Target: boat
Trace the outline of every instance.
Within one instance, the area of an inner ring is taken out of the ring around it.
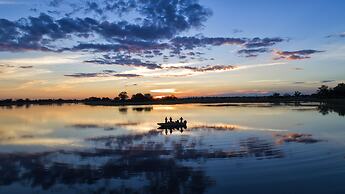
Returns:
[[[187,121],[183,121],[185,122],[170,122],[162,123],[158,123],[156,124],[160,126],[159,128],[163,129],[178,128],[186,128],[187,126]]]

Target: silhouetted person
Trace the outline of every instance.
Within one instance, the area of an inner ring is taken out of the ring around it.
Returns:
[[[177,125],[179,122],[179,120],[176,120]]]
[[[168,121],[168,118],[166,116],[165,118],[165,123],[169,122]]]
[[[172,122],[172,117],[169,118],[170,122]]]
[[[183,121],[183,117],[180,118],[181,124]]]

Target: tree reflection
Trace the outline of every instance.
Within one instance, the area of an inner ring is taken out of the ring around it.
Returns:
[[[326,115],[330,113],[331,112],[339,113],[337,114],[340,116],[345,116],[345,105],[340,103],[336,103],[324,102],[325,103],[321,103],[318,107],[318,110],[321,114]]]

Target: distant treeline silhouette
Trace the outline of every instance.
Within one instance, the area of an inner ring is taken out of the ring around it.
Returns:
[[[263,96],[251,97],[247,96],[231,97],[196,97],[178,98],[173,95],[167,96],[160,98],[155,98],[149,93],[145,94],[139,93],[133,94],[130,98],[126,91],[120,92],[115,98],[103,97],[90,97],[82,100],[76,99],[41,99],[37,100],[25,99],[20,99],[16,100],[10,99],[0,100],[0,106],[10,106],[14,105],[16,106],[43,105],[55,104],[60,105],[66,103],[81,103],[91,105],[124,105],[151,104],[172,104],[195,103],[203,103],[242,102],[277,102],[300,101],[323,101],[331,99],[345,98],[345,83],[339,83],[336,87],[332,88],[325,85],[320,86],[316,92],[316,93],[309,95],[303,94],[299,91],[296,91],[292,94],[287,93],[282,95],[279,93],[274,93],[269,96]]]
[[[332,88],[329,87],[325,85],[323,85],[320,87],[318,89],[315,95],[315,96],[323,98],[344,98],[345,96],[345,84],[343,83],[339,83],[336,87]]]

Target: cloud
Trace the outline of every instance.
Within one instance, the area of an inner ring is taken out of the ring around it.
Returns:
[[[218,37],[205,37],[191,36],[189,37],[177,37],[171,40],[170,42],[173,49],[173,54],[179,54],[185,50],[191,50],[204,47],[212,46],[235,45],[240,46],[245,48],[238,51],[238,54],[243,54],[247,57],[256,57],[260,53],[268,52],[271,50],[267,48],[276,44],[284,41],[284,39],[279,37],[273,38],[240,38]]]
[[[150,90],[150,92],[155,93],[176,93],[176,89],[152,89],[154,90]]]
[[[175,66],[165,67],[168,69],[176,69],[174,70],[183,69],[190,70],[196,72],[207,72],[224,71],[231,70],[236,68],[236,66],[230,65],[207,65],[205,66],[198,67],[194,66]]]
[[[161,50],[168,49],[171,47],[168,44],[164,43],[158,43],[154,41],[147,40],[126,40],[116,39],[117,43],[80,43],[70,48],[61,48],[60,51],[82,51],[103,52],[120,52],[122,51],[132,53],[151,53],[159,55]]]
[[[30,69],[34,67],[31,65],[21,65],[23,66],[19,66],[19,68],[24,69]]]
[[[87,63],[92,63],[110,65],[118,65],[127,66],[140,67],[144,67],[148,69],[160,69],[161,67],[161,65],[153,63],[148,62],[144,62],[139,59],[124,55],[119,54],[117,55],[112,56],[110,55],[102,55],[104,56],[95,59],[83,61]]]
[[[233,33],[242,33],[244,31],[240,29],[233,29],[233,31],[232,29]]]
[[[234,90],[230,92],[226,93],[217,93],[211,96],[225,97],[229,97],[232,96],[236,97],[241,96],[261,96],[266,95],[272,92],[268,91],[262,90],[257,90],[255,89],[253,90]]]
[[[132,14],[141,16],[140,22],[147,24],[166,30],[166,33],[173,33],[176,31],[182,31],[194,27],[200,27],[205,20],[213,13],[210,10],[199,4],[198,0],[161,0],[157,1],[147,0],[105,0],[93,1],[77,0],[73,3],[65,3],[66,6],[70,8],[64,13],[71,16],[72,15],[91,13],[96,17],[105,18],[108,16],[113,15],[120,16]],[[61,5],[62,0],[52,0],[50,3],[53,9],[61,11],[61,7],[55,7]]]
[[[63,2],[65,0],[52,0],[49,2],[49,6],[56,7],[60,6]]]
[[[259,53],[263,53],[271,51],[269,50],[271,49],[263,48],[259,48],[257,49],[242,49],[238,51],[238,54],[242,54],[246,57],[257,57]]]
[[[326,36],[326,38],[330,38],[335,37],[345,38],[345,32],[341,32],[341,33],[334,34]]]
[[[26,3],[22,1],[10,0],[0,0],[0,5],[8,5],[19,4],[23,4]]]
[[[334,82],[337,80],[323,80],[321,81],[296,81],[292,83],[294,84],[321,84]]]
[[[305,84],[307,82],[301,81],[295,81],[297,82],[293,82],[293,84]]]
[[[77,73],[64,75],[67,77],[82,78],[86,78],[103,77],[117,77],[130,78],[139,77],[142,75],[134,74],[116,73],[116,71],[110,70],[104,70],[103,72],[97,73]]]
[[[323,80],[319,82],[323,83],[328,83],[336,81],[334,80]]]
[[[251,39],[246,42],[245,46],[246,48],[250,48],[267,47],[272,46],[276,44],[284,41],[284,39],[279,37],[271,38],[260,38],[256,37],[256,38]]]
[[[200,27],[210,14],[208,10],[202,6],[196,1],[183,0],[179,1],[172,0],[158,1],[148,1],[134,0],[135,10],[145,19],[141,22],[136,21],[132,22],[128,20],[110,21],[99,20],[88,17],[83,18],[75,17],[65,17],[56,19],[46,13],[42,13],[37,17],[22,18],[16,21],[11,21],[4,19],[0,20],[0,51],[26,51],[30,50],[41,51],[59,51],[53,43],[58,40],[64,39],[65,40],[70,39],[74,36],[81,38],[87,38],[91,36],[99,36],[108,42],[115,42],[118,40],[152,40],[150,41],[172,38],[177,34],[192,28]],[[86,12],[91,9],[101,13],[106,7],[102,6],[102,2],[91,2],[87,1],[85,7]],[[58,6],[64,1],[50,1],[50,6]],[[111,2],[119,2],[119,0]]]
[[[241,45],[247,48],[252,48],[265,47],[272,46],[277,43],[284,41],[284,39],[282,38],[258,38],[258,37],[250,39],[251,38],[233,38],[217,37],[213,38],[209,37],[199,37],[193,36],[195,37],[177,37],[171,40],[172,45],[179,48],[193,49],[197,47],[213,46],[230,45]]]
[[[316,53],[320,53],[325,51],[321,51],[309,49],[308,50],[304,50],[290,51],[276,51],[275,54],[279,57],[273,58],[276,60],[283,59],[292,60],[296,60],[307,59],[311,57],[309,56]]]
[[[212,46],[231,45],[241,45],[247,42],[246,41],[246,40],[242,38],[231,38],[217,37],[213,38],[207,37],[199,37],[192,36],[188,37],[177,37],[173,39],[170,41],[174,47],[181,49],[181,48],[188,49],[193,49],[199,47]]]
[[[235,69],[233,65],[210,65],[199,67],[188,66],[163,68],[158,58],[167,59],[174,58],[184,63],[190,59],[202,61],[215,59],[202,57],[204,53],[194,49],[209,47],[232,45],[241,47],[238,54],[248,57],[256,57],[261,53],[270,52],[269,47],[286,40],[280,37],[250,38],[218,37],[205,37],[200,35],[192,36],[181,36],[181,34],[191,29],[200,29],[211,14],[210,10],[200,4],[198,0],[105,0],[94,1],[76,0],[72,2],[63,0],[52,0],[48,2],[49,10],[38,10],[39,15],[23,18],[13,21],[5,19],[0,19],[0,51],[20,52],[31,51],[54,52],[86,52],[93,56],[82,62],[107,65],[116,65],[134,67],[143,67],[149,70],[171,70],[175,69],[186,70],[193,73],[224,71]],[[77,73],[64,76],[75,77],[134,77],[140,74],[120,74],[104,72],[94,73]],[[115,14],[122,17],[114,17]]]

